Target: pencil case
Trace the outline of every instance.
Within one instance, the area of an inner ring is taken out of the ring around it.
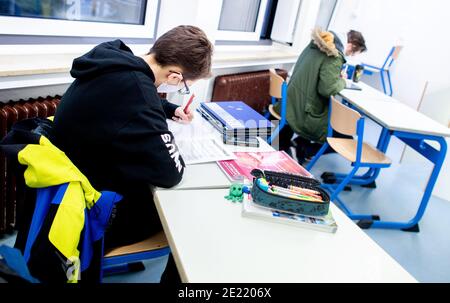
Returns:
[[[325,216],[329,213],[330,198],[327,192],[320,187],[320,182],[315,179],[301,176],[274,172],[267,171],[253,170],[252,175],[254,176],[253,185],[251,191],[253,202],[261,206],[277,210],[283,212],[291,213],[308,216]],[[273,192],[267,187],[274,186],[288,189],[287,188],[291,185],[302,188],[307,190],[316,192],[316,195],[321,197],[321,202],[303,199],[298,196],[294,198],[289,197],[284,193],[280,192],[280,193]]]

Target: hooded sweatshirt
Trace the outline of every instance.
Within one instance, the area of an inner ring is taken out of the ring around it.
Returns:
[[[334,43],[336,48],[340,53],[344,54],[344,45],[347,45],[348,41],[347,40],[347,36],[345,35],[340,32],[328,31],[333,34],[334,38]]]
[[[120,245],[138,241],[148,236],[161,228],[153,200],[151,186],[172,187],[181,181],[184,168],[184,162],[179,153],[172,134],[168,129],[166,119],[172,117],[177,106],[159,98],[154,82],[156,78],[149,66],[142,58],[135,56],[129,48],[120,40],[100,44],[89,52],[73,61],[71,74],[75,79],[62,98],[54,119],[54,131],[52,140],[56,146],[66,153],[69,158],[88,179],[96,189],[115,191],[125,198],[117,207],[117,212],[110,229],[111,239],[123,239],[111,245]]]

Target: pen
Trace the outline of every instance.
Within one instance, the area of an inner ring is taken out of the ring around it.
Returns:
[[[308,196],[319,199],[322,199],[321,195],[310,193],[312,192],[300,190],[294,189],[290,189],[292,192],[298,194]]]
[[[185,107],[184,106],[184,110],[183,110],[186,115],[187,113],[187,111],[189,107],[192,102],[194,97],[195,97],[195,94],[192,94]]]
[[[285,197],[301,200],[305,200],[313,202],[323,202],[323,200],[314,197],[296,194],[297,193],[293,193],[286,189],[279,189],[272,187],[271,188],[272,192],[273,192]]]
[[[289,185],[289,189],[302,191],[311,193],[312,194],[320,195],[320,192],[317,191],[304,188],[302,188],[295,186],[291,185],[290,187]]]
[[[283,191],[288,191],[297,194],[306,196],[310,196],[314,198],[321,199],[323,199],[322,198],[319,192],[312,190],[302,188],[298,187],[289,186],[289,188],[280,187],[275,185],[273,185],[274,188]]]

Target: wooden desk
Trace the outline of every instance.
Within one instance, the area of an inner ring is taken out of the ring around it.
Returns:
[[[276,282],[409,282],[417,281],[361,230],[343,213],[332,204],[331,209],[339,227],[336,233],[332,234],[318,231],[241,217],[241,203],[233,203],[223,198],[229,192],[224,189],[216,190],[158,191],[155,196],[156,205],[178,269],[183,282],[254,282],[259,283]]]

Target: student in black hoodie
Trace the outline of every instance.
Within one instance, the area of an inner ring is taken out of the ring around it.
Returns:
[[[168,129],[166,118],[182,122],[189,122],[193,116],[191,112],[185,114],[182,108],[161,99],[157,93],[177,91],[183,93],[189,90],[188,86],[195,81],[209,76],[211,67],[212,45],[202,30],[193,26],[178,26],[161,36],[154,44],[149,53],[143,56],[135,56],[130,49],[120,40],[100,44],[86,54],[74,60],[71,73],[75,80],[63,96],[54,118],[54,142],[75,164],[97,190],[111,190],[119,193],[125,197],[117,206],[110,226],[105,236],[105,246],[110,247],[130,244],[143,240],[162,229],[160,221],[154,204],[151,187],[155,186],[168,188],[180,183],[185,164],[179,153],[172,134]]]

